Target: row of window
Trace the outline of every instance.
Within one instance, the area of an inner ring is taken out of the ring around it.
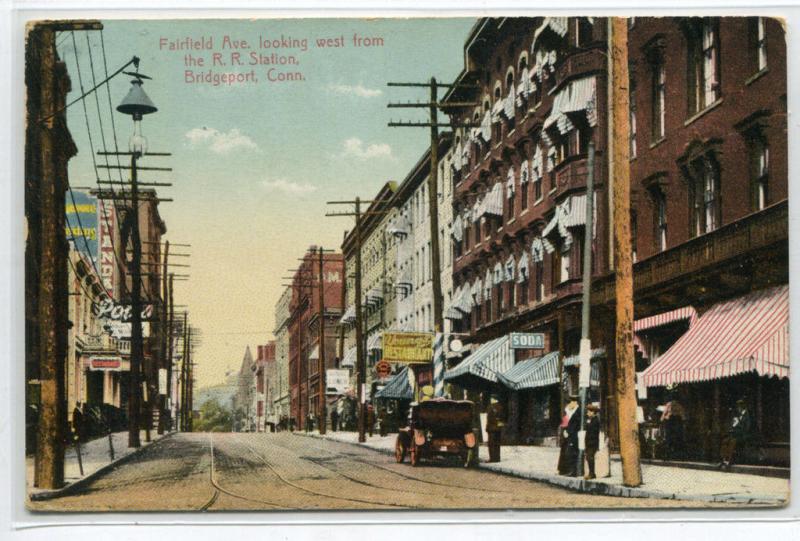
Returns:
[[[696,22],[693,20],[685,25],[687,64],[687,115],[691,117],[716,103],[721,97],[719,38],[719,20],[715,18],[704,18]],[[667,74],[666,65],[668,61],[663,40],[658,40],[648,48],[647,55],[650,83],[650,110],[651,142],[658,142],[666,136],[666,114],[668,105],[667,94]],[[748,51],[752,72],[756,74],[767,69],[767,60],[766,20],[762,16],[749,20]],[[637,141],[639,134],[637,128],[637,95],[636,78],[632,77],[630,87],[630,148],[631,158],[635,158],[638,152]]]

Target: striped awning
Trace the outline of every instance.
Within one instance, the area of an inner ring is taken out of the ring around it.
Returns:
[[[505,373],[514,365],[514,353],[509,346],[508,336],[503,336],[483,344],[472,354],[454,368],[447,370],[444,377],[445,381],[451,381],[471,375],[492,382],[498,382],[498,374]]]
[[[368,291],[365,297],[365,304],[368,306],[378,306],[383,300],[383,295],[381,287],[375,286]]]
[[[564,367],[576,366],[580,366],[580,354],[564,357]],[[602,347],[591,350],[590,360],[594,361],[595,360],[602,358],[606,356],[606,352],[605,348]]]
[[[483,201],[480,212],[481,215],[486,214],[490,214],[498,216],[503,216],[503,187],[501,182],[496,182],[489,193]]]
[[[350,368],[355,366],[357,354],[357,350],[356,347],[350,347],[346,352],[340,363],[340,367],[345,368]]]
[[[413,400],[414,394],[408,375],[408,366],[404,366],[402,369],[389,379],[384,387],[375,393],[376,398],[403,400]]]
[[[449,306],[445,312],[444,317],[445,319],[456,320],[462,320],[465,314],[453,306]]]
[[[687,332],[678,339],[672,347],[643,372],[643,383],[649,387],[665,386],[670,384],[713,380],[750,372],[755,372],[762,376],[789,377],[788,323],[789,313],[789,284],[757,291],[728,301],[718,303],[697,319]]]
[[[520,362],[514,365],[507,371],[499,375],[500,382],[510,389],[515,390],[531,389],[551,385],[557,384],[560,378],[558,360],[559,352],[555,351],[547,354],[542,357],[537,357]]]
[[[679,321],[688,320],[691,327],[697,319],[697,313],[694,307],[690,306],[680,308],[634,321],[634,332],[641,332]]]
[[[473,299],[471,293],[471,289],[468,284],[465,284],[459,291],[457,296],[453,300],[453,307],[454,307],[465,314],[470,314],[474,306],[473,303]]]
[[[367,351],[369,352],[378,351],[382,350],[382,334],[380,331],[376,331],[368,336],[367,343]]]
[[[339,322],[342,325],[346,325],[354,322],[356,318],[355,306],[351,305],[347,309],[341,318]]]

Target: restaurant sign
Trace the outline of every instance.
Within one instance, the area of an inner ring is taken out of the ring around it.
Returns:
[[[433,333],[395,332],[384,332],[383,337],[383,360],[390,362],[394,362],[408,364],[432,363],[432,351]]]

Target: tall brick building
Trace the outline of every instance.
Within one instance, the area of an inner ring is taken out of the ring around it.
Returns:
[[[593,238],[592,328],[593,362],[591,399],[601,402],[613,445],[616,430],[613,397],[615,368],[612,203],[610,144],[630,144],[637,364],[643,385],[650,387],[649,399],[641,403],[645,415],[653,419],[656,405],[678,399],[688,407],[687,438],[705,435],[692,452],[699,458],[712,459],[733,401],[743,398],[755,409],[759,433],[767,448],[779,448],[788,438],[788,424],[765,416],[764,410],[788,413],[788,353],[785,340],[788,314],[788,248],[785,37],[780,22],[761,18],[638,18],[629,20],[629,53],[631,68],[631,141],[616,141],[608,128],[607,19],[582,17],[481,18],[465,43],[465,67],[445,101],[479,103],[473,110],[454,106],[448,111],[452,120],[477,126],[456,130],[453,142],[462,159],[454,161],[454,305],[461,313],[454,326],[471,337],[466,356],[446,376],[455,390],[500,395],[508,405],[507,441],[552,442],[560,416],[561,396],[577,390],[577,358],[580,329],[582,255],[585,238]],[[594,141],[595,228],[590,235],[584,230],[588,141]],[[511,350],[506,344],[512,331],[544,333],[544,350]],[[721,343],[711,358],[694,342],[711,331]],[[740,328],[739,340],[723,329]],[[758,323],[747,319],[764,312]]]

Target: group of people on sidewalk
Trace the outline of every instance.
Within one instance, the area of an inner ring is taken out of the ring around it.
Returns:
[[[582,413],[577,396],[570,396],[569,401],[565,409],[559,428],[559,436],[561,443],[557,470],[560,475],[575,477],[579,475],[580,442],[581,421]],[[586,406],[586,416],[584,422],[584,457],[586,461],[587,470],[584,475],[584,479],[596,479],[595,459],[600,445],[600,432],[599,405],[593,403]]]

